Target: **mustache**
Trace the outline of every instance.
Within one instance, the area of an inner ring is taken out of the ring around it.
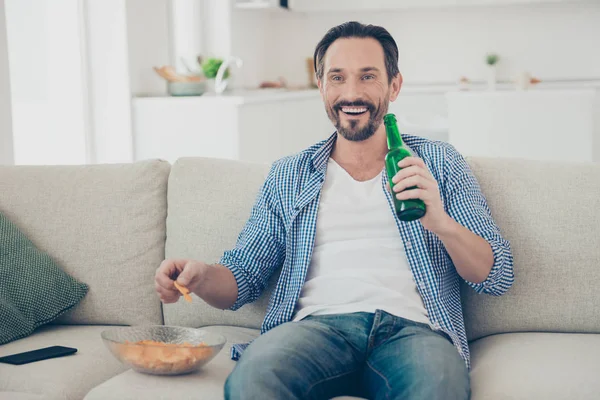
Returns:
[[[370,102],[362,100],[357,100],[352,102],[346,101],[340,101],[336,103],[333,107],[333,109],[337,112],[341,111],[342,107],[365,107],[372,113],[376,108],[374,104]]]

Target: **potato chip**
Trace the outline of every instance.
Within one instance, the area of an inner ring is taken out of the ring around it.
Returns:
[[[174,282],[174,286],[180,291],[184,298],[187,302],[192,302],[192,299],[190,295],[189,294],[190,292],[188,288],[179,284],[175,281]]]
[[[212,357],[214,351],[203,342],[196,345],[186,342],[181,344],[167,343],[150,340],[143,340],[135,342],[124,341],[126,342],[117,345],[117,350],[120,354],[123,360],[137,367],[162,373],[166,373],[182,371],[186,370],[200,360],[202,360]]]

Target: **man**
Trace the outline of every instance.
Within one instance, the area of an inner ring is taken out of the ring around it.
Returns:
[[[298,154],[274,163],[234,249],[225,253],[217,266],[191,260],[165,260],[156,273],[157,292],[164,303],[178,301],[179,293],[173,286],[173,278],[215,307],[234,310],[258,298],[272,275],[281,267],[281,273],[261,330],[263,334],[243,351],[243,346],[234,348],[242,356],[225,385],[225,398],[263,399],[328,398],[346,394],[378,399],[465,399],[469,397],[469,353],[460,301],[459,280],[464,278],[476,291],[501,296],[514,282],[510,244],[501,237],[476,180],[462,156],[451,145],[403,134],[404,141],[416,155],[400,162],[401,171],[393,178],[394,187],[389,188],[384,167],[386,135],[382,122],[390,101],[397,99],[403,79],[398,70],[398,49],[391,35],[381,27],[351,22],[330,29],[315,49],[315,66],[320,90],[328,115],[338,131],[330,138]],[[401,199],[420,198],[426,204],[426,214],[418,221],[400,222],[395,215],[391,195]]]

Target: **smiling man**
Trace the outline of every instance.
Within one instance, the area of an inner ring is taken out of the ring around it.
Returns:
[[[336,131],[332,136],[300,153],[274,163],[234,249],[225,253],[217,265],[191,260],[165,260],[156,272],[156,289],[163,302],[176,302],[181,295],[173,285],[175,279],[214,307],[236,309],[259,298],[272,274],[282,269],[262,327],[262,335],[249,345],[234,346],[233,356],[239,361],[225,384],[226,399],[327,399],[345,394],[377,399],[467,399],[469,395],[469,352],[461,306],[459,284],[462,279],[478,292],[501,296],[514,282],[510,244],[501,236],[476,180],[462,156],[449,144],[403,134],[403,139],[415,155],[400,162],[402,169],[393,179],[394,186],[389,188],[383,162],[387,149],[383,117],[401,90],[402,77],[398,69],[398,49],[391,35],[383,28],[351,21],[329,30],[315,49],[315,65],[321,96]],[[391,197],[423,199],[427,212],[419,221],[403,222],[396,217]]]

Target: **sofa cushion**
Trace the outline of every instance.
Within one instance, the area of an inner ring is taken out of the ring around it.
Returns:
[[[235,362],[230,359],[230,347],[234,343],[251,341],[258,336],[259,330],[245,328],[221,326],[212,326],[201,328],[224,335],[227,339],[227,343],[221,352],[201,370],[193,374],[176,376],[156,376],[148,375],[129,370],[113,378],[91,390],[84,400],[104,400],[117,399],[121,400],[154,399],[176,399],[180,400],[200,398],[204,400],[223,399],[223,388],[226,379],[235,366]]]
[[[66,311],[77,305],[87,292],[88,288],[86,284],[79,282],[67,274],[46,254],[37,249],[25,235],[10,221],[0,211],[0,320],[2,324],[0,331],[0,345],[31,334],[36,328],[53,320]]]
[[[120,362],[116,360],[102,342],[100,332],[110,327],[102,326],[46,325],[38,330],[34,335],[0,346],[0,357],[26,351],[57,345],[78,348],[77,354],[21,365],[0,364],[0,392],[23,392],[41,396],[45,399],[52,400],[82,399],[91,388],[122,372],[126,369]]]
[[[600,292],[597,284],[600,280],[600,164],[472,158],[469,162],[488,201],[491,211],[503,234],[511,243],[514,258],[515,284],[504,296],[497,297],[476,294],[472,290],[463,285],[463,302],[468,336],[471,340],[495,333],[535,331],[560,332],[600,333]]]
[[[161,161],[146,161],[130,164],[70,166],[0,166],[0,210],[24,232],[40,250],[46,252],[70,275],[89,285],[89,292],[77,307],[59,318],[60,323],[89,324],[157,324],[162,322],[160,302],[155,293],[153,277],[156,269],[164,257],[166,206],[166,187],[170,165]]]
[[[234,247],[238,236],[247,220],[259,189],[264,181],[269,169],[268,165],[200,158],[181,158],[173,165],[169,179],[166,254],[166,258],[190,258],[212,263],[218,262],[224,251]],[[267,290],[265,294],[253,304],[246,305],[236,312],[220,310],[212,307],[195,297],[192,303],[180,302],[163,306],[165,324],[195,327],[210,325],[233,325],[252,328],[259,328],[264,317],[269,296],[271,290]]]
[[[575,399],[588,400],[597,399],[600,392],[600,381],[597,376],[600,369],[600,334],[527,333],[493,335],[476,341],[471,344],[472,365],[471,376],[472,400],[503,400],[507,399],[516,400],[544,399],[549,400]]]

